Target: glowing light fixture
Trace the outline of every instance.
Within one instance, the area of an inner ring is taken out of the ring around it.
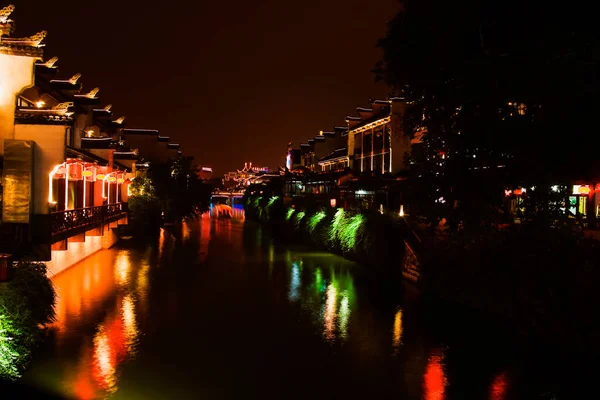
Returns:
[[[46,103],[42,100],[40,100],[35,103],[37,108],[43,108]]]
[[[82,172],[82,176],[85,177],[89,177],[93,176],[93,172],[90,170],[85,170]]]
[[[105,174],[98,174],[97,173],[96,178],[100,180],[104,180],[105,176]]]
[[[116,182],[117,179],[116,178],[111,176],[109,179],[110,182]]]
[[[48,201],[51,206],[55,205],[56,203],[53,196],[53,180],[54,176],[62,166],[66,165],[64,163],[62,164],[56,165],[53,169],[49,174],[49,188]]]
[[[578,188],[578,194],[587,195],[591,192],[590,187],[586,185],[583,185]]]
[[[337,202],[336,198],[332,198],[331,200],[330,198],[330,206],[332,207],[336,207],[337,203]]]
[[[404,212],[403,205],[400,205],[399,215],[400,217],[404,217],[405,213]]]
[[[68,208],[68,194],[69,184],[68,186],[69,178],[69,164],[65,162],[65,210],[69,209]]]
[[[108,195],[107,197],[106,188],[106,183],[109,177],[108,175],[97,175],[97,179],[102,179],[102,197],[103,199],[107,199],[109,197],[110,193],[110,185],[108,188]]]
[[[121,184],[124,183],[124,179],[122,178],[118,178],[117,181],[117,183]]]

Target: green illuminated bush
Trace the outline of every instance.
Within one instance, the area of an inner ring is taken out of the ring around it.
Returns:
[[[404,246],[403,239],[406,233],[399,218],[390,214],[383,215],[377,212],[365,213],[328,208],[324,209],[296,209],[284,206],[282,199],[258,195],[257,188],[254,196],[249,196],[246,200],[246,218],[267,224],[276,229],[275,234],[278,238],[311,244],[316,247],[328,250],[358,261],[362,264],[378,268],[399,267],[404,253]],[[270,212],[275,206],[279,208],[277,213]]]
[[[155,191],[150,179],[146,177],[136,177],[130,185],[131,195],[128,200],[129,218],[129,225],[134,233],[146,235],[153,233],[158,233],[162,222],[161,207],[159,200],[156,196]]]
[[[51,282],[46,276],[46,267],[43,263],[21,262],[15,265],[12,281],[0,284],[0,380],[14,380],[18,378],[29,360],[32,350],[38,339],[41,325],[51,322],[55,319],[54,309],[55,297],[55,292]]]

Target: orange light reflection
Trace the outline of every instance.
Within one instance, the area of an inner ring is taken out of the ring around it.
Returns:
[[[441,349],[434,349],[430,355],[424,376],[424,400],[443,400],[445,397],[445,389],[447,382],[444,370],[443,357],[443,353]]]

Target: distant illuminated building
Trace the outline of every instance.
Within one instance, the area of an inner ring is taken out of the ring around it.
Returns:
[[[268,174],[269,170],[268,167],[261,167],[253,166],[251,162],[246,162],[243,169],[232,172],[226,173],[224,176],[224,185],[226,189],[243,188],[249,185],[251,181],[261,176]]]
[[[202,167],[199,167],[198,170],[198,176],[201,180],[208,181],[212,178],[213,170],[211,167],[207,167],[206,166]]]

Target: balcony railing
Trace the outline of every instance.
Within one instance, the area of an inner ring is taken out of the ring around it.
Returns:
[[[76,231],[101,225],[115,220],[122,216],[127,210],[127,203],[115,203],[101,206],[55,212],[51,214],[52,236],[60,235],[69,237],[68,233]]]

